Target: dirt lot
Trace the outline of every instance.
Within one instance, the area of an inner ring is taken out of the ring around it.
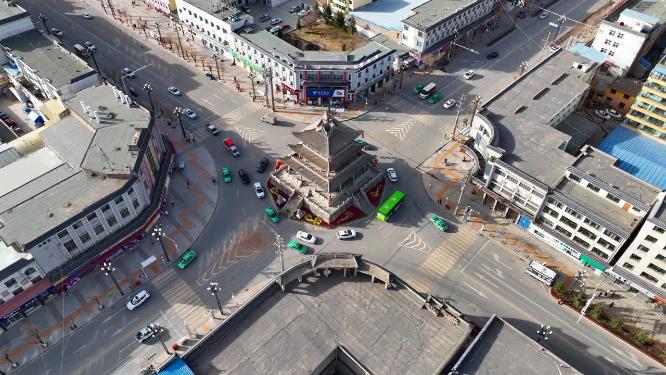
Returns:
[[[310,27],[303,27],[293,32],[292,35],[294,39],[300,39],[323,46],[323,49],[327,51],[350,51],[365,44],[365,39],[357,33],[351,35],[346,31],[335,28],[334,26],[321,23]]]

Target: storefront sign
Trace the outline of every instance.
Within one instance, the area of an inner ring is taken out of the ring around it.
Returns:
[[[306,93],[308,97],[343,97],[344,99],[345,94],[345,90],[341,89],[308,89],[307,88]]]

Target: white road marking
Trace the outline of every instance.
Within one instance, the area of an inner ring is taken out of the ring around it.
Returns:
[[[465,270],[474,260],[481,252],[486,246],[489,242],[485,242],[474,255],[469,260],[463,267],[460,272],[463,273],[464,273]]]
[[[493,256],[493,257],[496,262],[509,270],[512,270],[512,268],[502,262],[501,259],[498,254],[494,253]]]
[[[487,299],[487,296],[485,294],[471,286],[469,283],[465,282],[463,282],[467,287],[471,289],[485,299]]]

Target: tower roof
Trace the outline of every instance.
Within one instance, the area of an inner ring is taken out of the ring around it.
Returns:
[[[298,132],[293,132],[294,136],[310,148],[320,154],[327,159],[331,158],[361,135],[360,131],[350,128],[336,119],[328,112],[316,120],[303,130]]]

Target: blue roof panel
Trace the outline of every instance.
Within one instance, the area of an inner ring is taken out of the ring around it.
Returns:
[[[654,25],[658,23],[659,23],[659,19],[656,17],[630,9],[626,9],[621,12],[621,15],[623,15],[637,19],[642,21],[648,24]]]
[[[596,50],[581,43],[576,43],[568,49],[571,52],[578,55],[586,58],[597,63],[601,64],[605,62],[607,58],[607,55]]]
[[[656,140],[641,134],[623,126],[618,126],[615,130],[608,135],[597,148],[618,159],[616,166],[624,171],[657,187],[662,190],[666,190],[666,145]]]
[[[189,367],[183,359],[178,358],[168,366],[164,369],[159,372],[158,375],[195,375],[193,371]]]

